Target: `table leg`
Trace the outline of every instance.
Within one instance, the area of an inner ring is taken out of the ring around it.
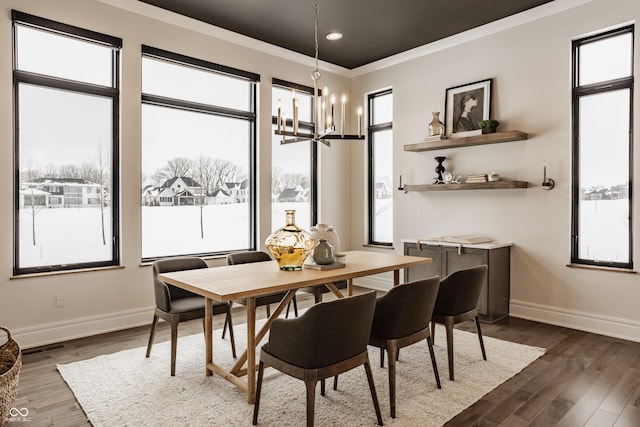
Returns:
[[[212,326],[213,311],[212,300],[205,297],[205,320],[204,324],[205,332],[205,353],[206,351],[205,360],[206,377],[213,375],[213,371],[208,367],[213,361],[213,340],[212,336],[213,324]]]
[[[248,297],[246,309],[247,315],[247,383],[248,403],[251,404],[255,402],[255,376],[256,360],[255,362],[256,354],[256,337],[255,333],[256,323],[256,310],[255,297]]]
[[[396,286],[400,284],[400,270],[396,269],[393,273],[394,273],[394,286]]]
[[[349,278],[347,281],[347,285],[348,295],[351,296],[353,295],[353,279]]]

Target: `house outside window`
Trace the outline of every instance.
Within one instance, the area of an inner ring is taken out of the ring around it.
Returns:
[[[295,210],[296,225],[307,230],[317,222],[317,183],[317,142],[308,140],[287,144],[282,144],[282,136],[273,135],[272,141],[271,212],[272,232],[285,225],[285,210],[291,209]],[[282,113],[286,116],[289,124],[288,130],[292,131],[293,96],[297,99],[298,105],[299,131],[305,133],[313,133],[314,127],[313,119],[314,115],[313,88],[274,79],[272,89],[272,121],[274,130],[277,123],[278,101]]]
[[[163,257],[183,255],[217,255],[239,250],[255,249],[255,229],[256,219],[255,182],[256,96],[259,75],[143,45],[142,54],[142,261],[149,261]]]
[[[392,246],[393,242],[393,136],[392,129],[393,107],[393,97],[391,89],[368,95],[368,243],[373,245]]]
[[[15,122],[14,241],[14,275],[115,265],[119,264],[119,140],[119,58],[122,41],[117,38],[12,10],[14,47],[14,118]]]
[[[633,50],[634,29],[632,25],[573,41],[573,162],[572,209],[572,240],[571,263],[632,269],[632,243],[633,109]]]

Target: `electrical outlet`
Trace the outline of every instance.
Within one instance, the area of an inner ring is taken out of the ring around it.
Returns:
[[[58,295],[56,295],[55,306],[58,308],[64,307],[64,295],[60,294]]]

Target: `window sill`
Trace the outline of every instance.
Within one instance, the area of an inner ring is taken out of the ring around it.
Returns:
[[[363,244],[363,247],[368,248],[385,249],[394,250],[394,247],[392,246],[383,245],[369,244]]]
[[[618,268],[602,266],[596,266],[592,265],[580,264],[571,263],[566,265],[567,267],[572,268],[586,269],[595,270],[606,271],[611,272],[631,274],[636,274],[637,272],[635,270],[622,268]]]
[[[10,276],[10,280],[19,279],[23,279],[52,276],[67,274],[83,273],[96,271],[100,271],[120,269],[124,269],[124,266],[119,265],[117,266],[111,266],[88,268],[70,270],[52,271],[37,273],[31,273],[18,275],[14,275]]]

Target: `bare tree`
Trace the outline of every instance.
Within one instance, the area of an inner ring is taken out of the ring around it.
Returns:
[[[208,195],[213,191],[212,186],[215,181],[215,171],[214,162],[211,158],[203,156],[199,156],[193,164],[193,170],[194,178],[201,186],[201,195],[194,195],[200,208],[200,220],[201,238],[204,238],[204,224],[203,220],[204,216],[204,207],[208,201]]]
[[[213,173],[215,177],[215,189],[220,188],[227,182],[235,182],[238,178],[242,172],[241,168],[227,160],[219,159],[215,159],[212,161],[213,165]]]
[[[105,188],[108,186],[110,177],[109,172],[109,161],[108,156],[103,153],[102,144],[98,144],[98,152],[95,161],[95,167],[87,169],[92,176],[93,174],[93,179],[83,178],[99,185],[98,188],[98,195],[97,200],[100,206],[101,229],[103,245],[106,245],[105,221],[104,218],[104,209],[107,202]]]
[[[81,179],[82,177],[81,168],[76,165],[72,164],[66,164],[68,165],[63,165],[58,168],[58,177],[62,178]]]

